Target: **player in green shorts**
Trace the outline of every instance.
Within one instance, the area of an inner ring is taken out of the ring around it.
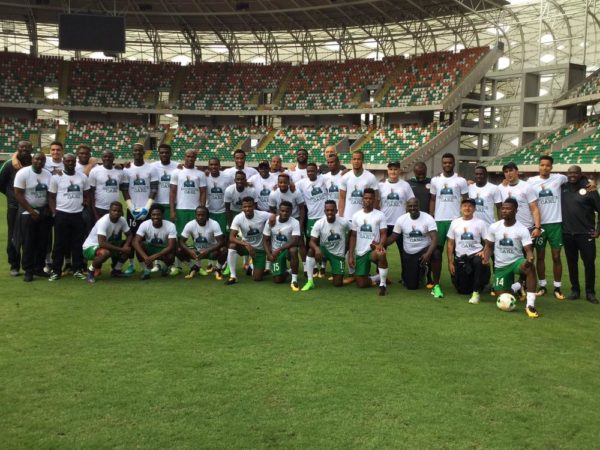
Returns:
[[[126,221],[123,217],[123,209],[120,202],[115,201],[111,203],[108,214],[106,214],[97,221],[83,245],[83,255],[86,261],[91,261],[88,271],[87,279],[88,283],[94,283],[96,277],[100,275],[100,271],[103,264],[110,258],[113,260],[111,276],[116,277],[122,276],[121,268],[123,264],[132,254],[132,234]],[[125,242],[121,238],[123,233],[126,237]]]
[[[271,263],[271,272],[273,276],[273,281],[278,284],[286,282],[288,278],[287,267],[287,262],[289,259],[292,273],[291,289],[295,292],[300,291],[297,280],[299,263],[298,259],[299,243],[301,236],[300,226],[299,221],[291,217],[293,207],[291,203],[287,201],[282,201],[279,206],[279,214],[275,220],[275,224],[272,227],[268,222],[265,226],[263,234],[263,243],[267,258]]]
[[[343,286],[343,277],[345,273],[345,255],[347,251],[348,243],[347,237],[350,227],[349,222],[338,216],[338,210],[335,200],[326,200],[324,207],[324,217],[317,220],[312,228],[308,247],[306,263],[306,271],[308,279],[307,283],[303,286],[302,291],[308,291],[315,288],[313,276],[313,271],[316,261],[324,263],[329,261],[333,278],[333,285],[337,287]]]
[[[219,225],[223,234],[227,236],[227,218],[226,213],[211,213],[213,212],[209,213],[209,218],[217,222]]]

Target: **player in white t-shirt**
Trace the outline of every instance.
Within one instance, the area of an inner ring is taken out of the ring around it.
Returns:
[[[47,276],[43,271],[45,260],[45,256],[51,229],[51,217],[48,206],[48,187],[50,183],[51,174],[43,169],[46,157],[42,151],[33,155],[31,166],[20,168],[15,175],[13,184],[15,199],[20,207],[16,212],[20,214],[19,221],[19,242],[13,242],[17,248],[22,247],[22,266],[25,272],[24,282],[32,282],[34,275],[43,277]],[[12,235],[14,240],[17,235]]]
[[[541,218],[538,203],[538,195],[534,188],[528,183],[519,179],[519,174],[517,165],[513,162],[509,162],[503,166],[502,170],[505,179],[499,186],[503,201],[510,197],[516,199],[518,206],[516,220],[530,230],[531,237],[535,240],[541,235]]]
[[[269,208],[271,213],[276,213],[282,201],[288,201],[293,205],[292,216],[297,219],[301,223],[305,222],[305,206],[303,197],[297,190],[293,192],[290,188],[290,178],[288,174],[284,173],[278,176],[278,188],[269,195]]]
[[[225,236],[222,232],[220,226],[216,221],[209,218],[209,213],[207,208],[203,206],[198,206],[195,210],[195,219],[187,223],[184,227],[179,237],[180,257],[184,260],[193,261],[186,279],[192,279],[199,272],[201,260],[206,259],[216,262],[215,275],[215,279],[222,280],[222,268],[226,261],[227,255]],[[188,242],[191,237],[192,245],[188,246]]]
[[[328,191],[328,199],[335,201],[337,209],[338,205],[342,178],[344,174],[337,154],[333,153],[328,156],[327,159],[328,172],[322,175],[322,176],[325,181]]]
[[[474,199],[468,198],[461,201],[461,217],[452,221],[447,236],[447,247],[448,267],[453,283],[460,294],[470,294],[469,304],[478,304],[480,300],[480,293],[489,280],[490,275],[489,266],[483,265],[483,245],[488,226],[483,220],[475,217],[476,203]]]
[[[362,209],[362,202],[364,189],[369,188],[373,189],[376,193],[376,197],[374,206],[377,206],[379,201],[379,184],[374,175],[363,167],[364,154],[360,151],[356,151],[352,153],[352,170],[348,172],[342,177],[339,195],[338,208],[338,214],[347,220],[351,221],[354,214]]]
[[[300,180],[296,183],[296,191],[302,195],[303,201],[306,206],[307,214],[306,224],[301,224],[305,230],[306,236],[309,237],[313,226],[316,221],[324,216],[324,204],[328,196],[327,186],[323,177],[318,175],[318,168],[316,164],[311,162],[307,166],[307,177]]]
[[[276,217],[274,226],[267,222],[263,232],[263,244],[266,254],[267,260],[271,262],[271,271],[273,278],[273,282],[278,284],[286,282],[288,278],[287,265],[287,261],[290,261],[291,275],[291,282],[290,286],[293,292],[297,292],[300,290],[298,283],[298,270],[299,266],[298,253],[298,248],[301,238],[301,231],[299,222],[291,216],[292,206],[290,202],[284,201],[279,205],[279,215]]]
[[[268,162],[264,161],[258,165],[258,174],[253,176],[248,179],[248,185],[254,189],[257,194],[257,206],[260,211],[270,211],[268,202],[269,196],[277,187],[277,179],[278,175],[270,172],[270,167]]]
[[[196,157],[196,150],[187,150],[185,153],[183,167],[172,172],[170,184],[171,189],[169,202],[170,208],[170,220],[175,223],[180,236],[184,226],[195,218],[197,206],[206,206],[207,184],[205,173],[195,167]]]
[[[266,264],[266,254],[263,244],[263,234],[265,223],[273,216],[269,213],[261,211],[255,209],[255,198],[248,196],[242,199],[242,212],[235,216],[230,226],[229,245],[227,261],[231,275],[226,282],[227,286],[238,282],[236,265],[238,255],[249,256],[253,259],[253,268],[252,275],[254,281],[261,281],[263,276]]]
[[[87,282],[92,284],[95,283],[95,278],[99,276],[103,263],[112,257],[112,264],[111,277],[118,277],[122,276],[121,268],[123,264],[132,254],[132,242],[133,236],[127,223],[123,216],[123,211],[121,203],[117,201],[113,201],[109,206],[109,212],[101,217],[95,224],[82,246],[84,259],[91,262],[88,268]],[[126,240],[122,241],[122,234],[125,234]]]
[[[323,266],[327,260],[330,263],[334,286],[339,287],[343,285],[343,278],[345,271],[345,256],[347,251],[348,235],[350,228],[350,223],[338,215],[337,206],[335,200],[326,200],[324,207],[324,212],[325,216],[317,221],[312,228],[306,262],[307,283],[303,286],[302,291],[307,291],[315,288],[313,277],[313,271],[316,261],[323,262]]]
[[[291,183],[294,185],[304,178],[307,178],[308,153],[306,149],[301,148],[296,151],[296,164],[291,166],[286,172],[290,177]]]
[[[157,194],[159,184],[157,171],[148,163],[144,162],[144,148],[142,144],[136,143],[133,147],[133,162],[128,168],[124,169],[124,181],[120,188],[127,205],[127,220],[133,234],[135,235],[137,228],[142,222],[148,218],[150,208],[153,204]],[[129,266],[125,271],[126,276],[135,273],[135,266],[132,258]]]
[[[532,241],[529,230],[523,225],[517,221],[516,217],[518,206],[518,202],[515,198],[511,197],[504,200],[501,207],[502,220],[491,225],[488,230],[483,260],[483,264],[489,264],[492,254],[494,255],[494,274],[493,288],[498,295],[505,292],[515,293],[521,290],[520,282],[515,283],[515,276],[524,276],[526,280],[526,299],[527,303],[526,314],[531,318],[540,317],[535,307],[536,291],[535,293],[536,281],[535,272],[533,264],[534,259]],[[522,256],[525,251],[526,259]]]
[[[386,295],[388,266],[385,248],[387,236],[387,225],[385,216],[380,210],[374,209],[376,198],[376,192],[371,188],[363,189],[362,209],[353,214],[349,239],[348,262],[349,267],[355,268],[356,283],[359,288],[371,287],[369,276],[370,266],[373,262],[378,266],[379,280],[379,289],[378,294],[382,296]]]
[[[224,200],[225,208],[228,224],[231,224],[234,217],[242,211],[242,204],[243,198],[250,197],[254,198],[256,204],[257,197],[256,190],[252,187],[248,186],[246,174],[242,171],[238,171],[235,175],[233,184],[227,187],[224,193]]]
[[[396,161],[388,163],[387,167],[388,177],[386,181],[379,183],[380,203],[380,208],[386,217],[388,232],[388,236],[391,236],[395,224],[398,218],[406,213],[406,202],[410,199],[415,197],[411,187],[408,183],[400,178],[400,163]],[[400,255],[402,252],[402,244],[399,239],[396,242]]]
[[[52,175],[59,174],[63,172],[64,166],[63,160],[64,152],[64,148],[62,143],[58,141],[53,141],[50,145],[50,158],[47,159],[44,168],[46,170]]]
[[[64,256],[71,256],[74,271],[72,276],[83,280],[86,276],[82,273],[83,267],[83,257],[81,251],[81,246],[85,237],[85,224],[83,220],[83,210],[89,199],[88,195],[90,189],[88,177],[75,172],[75,166],[76,162],[75,155],[69,154],[63,157],[64,169],[61,175],[52,175],[48,189],[48,204],[54,217],[54,247],[52,251],[52,273],[47,280],[52,281],[60,280]]]
[[[219,223],[222,232],[226,235],[227,231],[227,218],[224,198],[225,190],[235,181],[220,171],[220,160],[217,158],[211,158],[208,163],[209,173],[207,177],[207,207],[209,211],[209,217]]]
[[[258,171],[251,167],[246,167],[245,163],[246,161],[246,155],[245,151],[241,149],[238,149],[233,152],[235,166],[225,169],[223,173],[231,179],[233,179],[238,171],[244,171],[247,180],[258,173]]]
[[[156,171],[158,180],[157,193],[153,203],[160,204],[163,209],[163,216],[168,217],[170,213],[170,201],[171,177],[174,171],[178,169],[178,163],[173,161],[172,160],[172,149],[170,145],[164,143],[159,145],[158,150],[159,160],[151,164],[151,167]]]
[[[159,205],[152,205],[149,213],[150,219],[143,222],[139,227],[133,240],[133,247],[137,254],[139,261],[143,263],[144,270],[141,276],[142,281],[150,278],[155,260],[165,264],[160,269],[162,276],[167,275],[169,267],[173,264],[177,249],[177,233],[175,225],[171,222],[163,219],[163,208]]]
[[[475,200],[476,206],[474,217],[478,218],[490,225],[496,221],[495,217],[500,217],[500,210],[502,199],[501,191],[498,186],[488,181],[487,167],[479,165],[474,170],[474,183],[469,185],[468,197]]]
[[[404,286],[411,291],[423,287],[433,257],[440,254],[436,252],[437,244],[437,226],[435,220],[427,213],[421,211],[418,198],[411,198],[406,205],[407,213],[399,217],[394,227],[391,235],[387,240],[386,245],[389,246],[401,238],[403,243],[402,262],[402,276]],[[439,273],[432,274],[437,285],[439,283]]]
[[[123,182],[125,176],[123,170],[114,168],[114,155],[112,151],[108,150],[103,152],[101,159],[103,164],[97,166],[92,169],[89,175],[90,193],[90,198],[95,220],[98,221],[103,215],[107,214],[112,202],[119,201],[121,195],[119,188]]]
[[[560,252],[563,244],[561,199],[562,186],[568,182],[566,175],[552,173],[553,159],[550,155],[542,155],[539,160],[539,176],[530,177],[527,181],[538,194],[538,205],[540,212],[542,233],[534,242],[536,250],[536,264],[539,287],[536,295],[541,296],[547,294],[547,283],[545,275],[545,254],[546,242],[550,244],[552,259],[554,280],[553,284],[554,290],[554,297],[558,300],[564,300],[565,297],[561,289],[562,265]]]

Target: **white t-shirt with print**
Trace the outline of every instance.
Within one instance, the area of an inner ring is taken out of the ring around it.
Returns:
[[[50,182],[48,192],[56,194],[56,210],[68,213],[76,213],[83,211],[83,204],[84,192],[89,190],[89,181],[87,176],[77,173],[70,175],[64,173],[61,175],[52,175]]]
[[[407,182],[403,180],[399,180],[395,183],[391,183],[388,179],[387,181],[379,183],[381,211],[385,214],[388,225],[394,225],[399,217],[406,213],[406,203],[409,199],[414,198],[413,190]]]
[[[104,214],[96,223],[87,237],[82,247],[84,250],[90,247],[99,245],[98,235],[103,236],[108,240],[117,240],[121,238],[121,234],[129,232],[130,229],[125,218],[120,216],[117,222],[111,222],[109,214]]]
[[[474,200],[476,204],[476,208],[474,216],[481,219],[489,225],[495,222],[495,214],[496,204],[502,202],[502,196],[499,187],[493,183],[487,182],[484,186],[479,187],[475,184],[470,185],[468,193],[470,199]]]
[[[509,185],[505,186],[499,184],[499,188],[502,196],[502,201],[509,197],[516,199],[518,204],[518,207],[516,215],[516,220],[529,229],[533,227],[534,223],[530,208],[530,203],[538,200],[538,196],[536,191],[532,185],[520,179],[517,184],[513,186]]]
[[[110,170],[101,165],[93,168],[89,175],[89,186],[94,188],[94,195],[95,207],[101,209],[108,210],[112,201],[119,201],[120,195],[120,186],[125,178],[124,170],[119,170],[114,168]]]
[[[367,170],[363,170],[360,176],[355,175],[353,169],[344,175],[341,181],[340,190],[346,191],[346,196],[344,216],[347,220],[352,220],[353,215],[363,207],[362,200],[364,189],[371,188],[378,192],[379,184],[375,176]]]
[[[404,251],[408,254],[415,254],[427,248],[431,245],[431,238],[429,234],[432,231],[437,231],[437,224],[432,216],[421,211],[418,218],[412,219],[409,212],[399,218],[394,226],[393,232],[397,234],[402,234],[403,244]]]
[[[430,191],[432,195],[436,195],[435,210],[434,216],[436,221],[446,221],[454,219],[461,216],[460,209],[462,195],[468,194],[468,185],[466,180],[455,173],[448,178],[442,174],[433,178],[432,177]]]
[[[554,224],[562,222],[561,195],[562,186],[569,181],[564,174],[551,173],[548,178],[545,179],[540,176],[530,177],[527,182],[533,186],[538,195],[538,205],[540,210],[541,220],[541,224]]]
[[[501,268],[508,266],[523,257],[523,250],[526,245],[532,245],[532,240],[529,231],[525,226],[518,222],[509,227],[505,226],[503,219],[490,226],[485,240],[487,240],[494,243],[494,267]]]
[[[215,245],[217,242],[217,238],[223,234],[219,224],[214,220],[209,218],[204,226],[200,225],[197,220],[194,219],[186,224],[181,234],[182,237],[187,240],[191,237],[195,248],[199,250],[208,248]]]
[[[48,188],[50,183],[51,177],[50,173],[42,169],[39,174],[34,172],[33,167],[29,166],[18,170],[14,178],[14,187],[24,190],[25,199],[29,203],[31,207],[35,209],[43,207],[48,204],[47,197]],[[26,210],[22,214],[29,214]]]
[[[456,256],[471,255],[483,251],[483,241],[487,233],[488,225],[482,220],[475,217],[467,221],[461,217],[453,220],[447,233],[447,238],[455,240],[455,252]]]
[[[172,173],[170,182],[172,186],[177,186],[176,209],[187,210],[193,210],[200,205],[200,189],[207,186],[205,174],[196,168],[183,168]]]
[[[271,238],[271,247],[273,251],[289,244],[293,236],[301,236],[300,226],[299,221],[290,216],[286,222],[281,222],[279,216],[277,216],[275,224],[272,228],[267,221],[264,228],[263,234]]]
[[[374,209],[368,213],[361,209],[353,215],[352,219],[351,230],[356,232],[356,246],[355,251],[356,255],[361,256],[371,250],[371,244],[379,242],[381,230],[387,230],[387,222],[385,216],[380,210]]]
[[[258,250],[264,250],[263,245],[263,233],[265,225],[269,219],[271,214],[266,212],[255,209],[252,219],[248,219],[244,213],[242,212],[236,215],[233,220],[230,229],[236,231],[241,234],[242,240],[247,242],[254,248]]]

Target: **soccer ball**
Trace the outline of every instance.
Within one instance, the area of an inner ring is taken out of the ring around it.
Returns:
[[[496,303],[498,308],[503,311],[508,312],[515,310],[516,305],[516,299],[512,294],[508,293],[504,293],[498,296]]]

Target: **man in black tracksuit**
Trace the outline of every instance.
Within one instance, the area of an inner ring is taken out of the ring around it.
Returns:
[[[596,224],[595,212],[600,214],[600,197],[597,191],[588,192],[586,188],[588,181],[582,177],[581,168],[574,165],[567,170],[568,182],[562,188],[561,202],[563,222],[563,240],[572,290],[567,299],[576,300],[580,295],[580,289],[578,267],[578,254],[580,254],[584,265],[585,277],[586,299],[593,304],[599,304],[595,294],[595,269],[596,247],[595,240],[599,235],[600,222]]]
[[[7,249],[8,260],[10,267],[10,274],[13,276],[18,276],[21,264],[21,257],[20,250],[14,245],[12,240],[17,216],[18,206],[14,193],[14,179],[18,170],[24,167],[31,165],[31,158],[32,146],[29,141],[19,141],[17,148],[17,152],[9,159],[4,164],[0,170],[0,190],[7,198],[7,226],[8,224]]]

